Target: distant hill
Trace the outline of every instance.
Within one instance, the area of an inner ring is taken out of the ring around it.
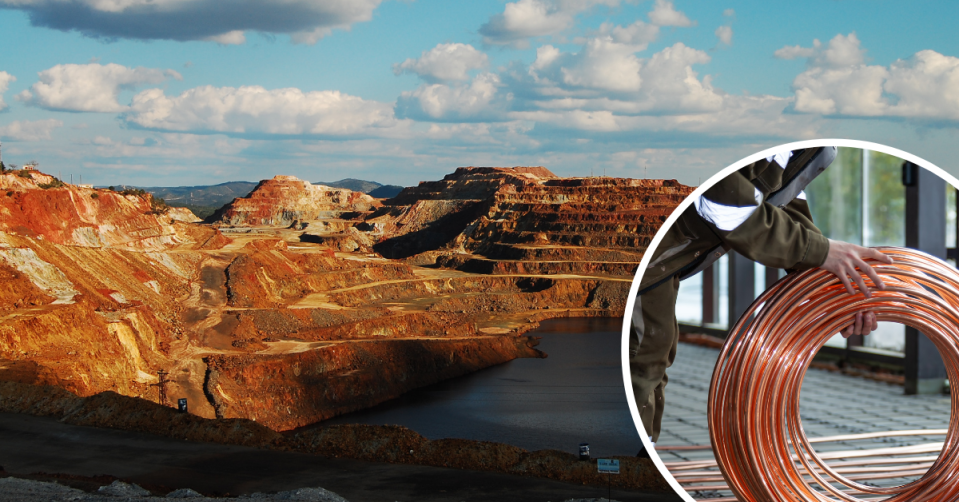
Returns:
[[[314,185],[323,185],[336,188],[340,188],[367,193],[382,186],[380,183],[369,181],[348,178],[337,181],[329,182],[322,181],[318,182],[313,182]]]
[[[185,207],[191,210],[198,217],[204,219],[212,214],[218,209],[239,197],[246,197],[258,184],[257,182],[239,181],[232,181],[216,185],[171,187],[136,187],[120,185],[116,187],[121,190],[127,188],[140,188],[150,193],[155,197],[164,199],[169,206],[176,207]],[[375,182],[348,178],[338,181],[313,183],[317,184],[363,192],[377,198],[387,198],[394,197],[403,187],[392,185],[385,185]]]
[[[360,191],[376,198],[391,198],[397,195],[404,187],[395,185],[382,185],[376,182],[348,178],[342,180],[331,182],[318,182],[313,184],[318,184],[338,188],[343,188],[355,191]]]
[[[199,217],[204,218],[210,215],[217,209],[230,202],[237,197],[246,197],[258,184],[254,182],[240,181],[233,181],[215,185],[199,186],[165,187],[133,187],[121,186],[120,189],[127,188],[140,188],[150,193],[155,197],[163,198],[168,205],[175,207],[186,207]]]
[[[366,193],[369,195],[376,198],[390,198],[394,197],[400,193],[404,188],[404,187],[396,185],[384,185],[374,189]]]

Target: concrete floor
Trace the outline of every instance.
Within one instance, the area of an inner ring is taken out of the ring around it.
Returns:
[[[824,370],[810,369],[806,375],[801,393],[800,414],[807,438],[896,430],[947,429],[950,412],[950,396],[944,395],[905,396],[902,386],[878,382]],[[663,424],[658,446],[710,444],[706,414],[709,384],[720,350],[694,345],[680,343],[674,365],[668,370],[669,382],[666,388]],[[904,446],[944,441],[941,435],[884,438],[846,442],[823,443],[815,447],[818,452]],[[713,459],[712,450],[674,452],[658,450],[663,462]],[[899,485],[915,478],[897,478],[882,481],[882,486]]]

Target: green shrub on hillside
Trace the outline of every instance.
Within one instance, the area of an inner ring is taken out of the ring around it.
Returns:
[[[126,196],[132,195],[137,196],[141,198],[147,196],[147,192],[145,190],[134,188],[127,188],[117,193]]]
[[[151,197],[151,214],[163,214],[167,213],[170,209],[163,198],[159,198]]]
[[[54,177],[51,182],[47,183],[40,183],[36,186],[43,189],[57,188],[61,187],[65,185],[62,181]]]

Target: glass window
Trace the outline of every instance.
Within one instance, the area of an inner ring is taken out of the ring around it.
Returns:
[[[874,151],[866,151],[864,157],[866,179],[864,185],[867,200],[864,227],[864,240],[867,246],[879,246],[884,245],[905,246],[905,188],[902,184],[902,170],[903,160],[897,157]],[[880,323],[877,331],[864,338],[864,346],[898,352],[905,352],[905,329],[903,325],[895,323]]]
[[[723,255],[717,262],[719,269],[719,292],[720,290],[719,301],[718,324],[723,327],[730,328],[729,311],[729,298],[728,294],[729,288],[729,259],[728,255]]]
[[[865,337],[863,343],[865,347],[886,350],[894,352],[904,353],[905,349],[905,326],[897,323],[887,322],[880,322],[876,331]]]
[[[698,325],[702,325],[702,278],[703,274],[700,272],[682,281],[678,292],[676,308],[676,315],[678,322]]]
[[[905,188],[902,184],[902,159],[881,152],[866,151],[864,155],[866,204],[864,227],[864,240],[866,246],[880,246],[884,245],[905,246]]]
[[[814,223],[829,238],[857,244],[862,244],[862,175],[863,151],[859,149],[842,147],[838,149],[836,160],[808,186],[806,193]]]
[[[842,348],[847,348],[847,339],[842,336],[842,335],[837,333],[827,340],[824,345],[829,347]]]
[[[765,279],[766,267],[761,264],[757,262],[754,262],[754,293],[753,297],[757,298],[764,292],[766,288],[765,283]]]
[[[678,322],[699,325],[703,325],[703,313],[702,309],[703,295],[703,273],[701,272],[688,278],[680,283],[680,288],[678,293],[676,310]],[[716,322],[710,326],[724,328],[728,326],[728,257],[724,255],[713,266],[718,269],[717,277],[718,309]]]

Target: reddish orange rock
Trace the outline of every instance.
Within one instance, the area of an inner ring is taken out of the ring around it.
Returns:
[[[189,398],[191,414],[254,419],[283,430],[377,403],[415,388],[517,358],[541,356],[525,334],[543,320],[562,316],[621,316],[634,270],[655,230],[691,189],[674,181],[601,178],[561,178],[541,167],[462,167],[441,180],[421,183],[382,203],[361,193],[313,185],[286,175],[263,181],[250,195],[221,209],[215,225],[188,223],[188,212],[159,209],[148,195],[62,185],[43,173],[0,174],[0,381],[50,385],[84,396],[106,392],[157,400],[162,369],[167,406],[177,397]],[[97,425],[109,422],[109,415],[97,413]]]
[[[355,212],[363,212],[379,206],[377,200],[363,193],[320,185],[315,185],[292,176],[278,175],[271,179],[262,181],[247,197],[236,199],[213,215],[210,219],[223,225],[238,226],[266,226],[287,227],[298,221],[316,220],[322,218],[337,218],[344,213]]]
[[[0,174],[0,231],[46,240],[58,244],[89,247],[121,247],[134,249],[153,250],[184,244],[203,244],[209,240],[216,231],[188,229],[182,222],[198,220],[184,208],[155,209],[151,194],[129,194],[103,189],[96,189],[61,183],[53,177],[38,171],[16,171]]]

